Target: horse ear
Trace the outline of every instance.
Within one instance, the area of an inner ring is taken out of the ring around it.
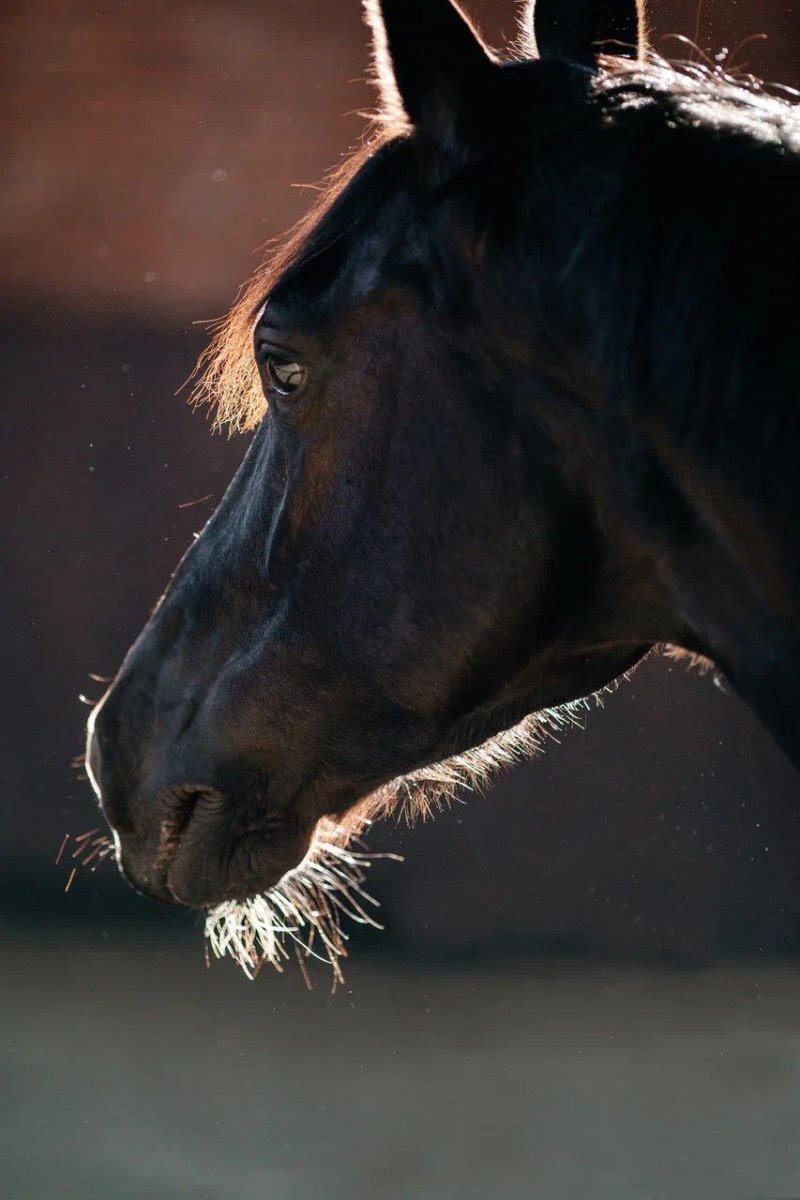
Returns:
[[[645,47],[644,0],[528,0],[524,21],[525,33],[541,59],[559,59],[594,67],[597,55],[604,50],[611,54],[632,57],[642,57]]]
[[[437,141],[448,143],[455,138],[463,111],[473,103],[494,70],[494,62],[475,29],[453,0],[364,0],[366,20],[372,32],[375,71],[380,92],[382,115],[391,123],[412,126],[430,133]]]

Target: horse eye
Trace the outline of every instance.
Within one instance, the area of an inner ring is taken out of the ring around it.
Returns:
[[[265,389],[269,395],[273,395],[283,398],[294,396],[301,388],[307,378],[307,370],[303,364],[287,360],[273,352],[263,351],[260,357]]]

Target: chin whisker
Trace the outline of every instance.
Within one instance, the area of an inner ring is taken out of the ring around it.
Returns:
[[[287,942],[305,960],[313,957],[327,963],[332,970],[334,987],[343,981],[342,961],[347,955],[347,936],[341,928],[342,917],[362,925],[382,928],[367,908],[378,903],[363,887],[367,870],[374,858],[397,855],[371,855],[361,850],[359,834],[371,823],[369,814],[380,815],[399,807],[407,818],[427,817],[452,802],[460,790],[481,790],[495,773],[527,758],[541,754],[548,740],[558,741],[560,733],[573,726],[581,727],[592,702],[603,703],[600,695],[536,713],[475,749],[400,778],[380,789],[340,824],[324,818],[318,825],[309,850],[303,861],[265,894],[242,901],[227,901],[209,910],[204,933],[215,957],[231,956],[251,980],[266,962],[281,972],[290,956]],[[319,953],[313,948],[315,938],[322,944]]]
[[[363,887],[370,863],[379,857],[399,858],[395,855],[372,855],[362,850],[359,834],[377,818],[398,809],[407,819],[426,818],[453,802],[461,791],[483,791],[495,774],[524,760],[543,754],[547,742],[559,742],[564,732],[573,727],[583,728],[588,711],[603,704],[603,696],[617,687],[618,680],[588,697],[532,714],[514,726],[473,749],[396,779],[365,799],[340,825],[326,818],[319,822],[306,858],[265,894],[247,900],[224,902],[208,911],[204,930],[208,945],[216,958],[231,956],[251,980],[266,962],[281,972],[290,957],[288,945],[305,961],[312,957],[330,965],[334,987],[343,981],[342,960],[347,957],[347,936],[341,928],[342,917],[361,925],[383,928],[367,909],[379,904]],[[319,952],[313,948],[316,939],[320,944]]]
[[[540,756],[549,742],[559,743],[563,734],[572,727],[583,728],[587,713],[595,706],[602,706],[604,694],[617,686],[615,682],[591,696],[531,714],[516,725],[472,749],[394,780],[379,790],[371,799],[370,811],[377,815],[397,811],[410,823],[419,818],[425,820],[451,805],[461,792],[483,792],[497,774],[523,761]]]
[[[312,958],[327,964],[332,971],[334,987],[343,981],[341,962],[347,955],[347,936],[340,927],[343,918],[379,929],[383,928],[367,910],[368,905],[377,907],[377,902],[363,887],[367,871],[375,858],[399,858],[395,855],[371,855],[360,848],[359,835],[371,822],[364,816],[351,816],[341,825],[325,817],[318,825],[305,859],[264,894],[242,901],[227,901],[209,910],[204,931],[208,945],[215,958],[232,957],[251,980],[266,962],[282,972],[293,947],[307,986],[311,985],[305,961]]]

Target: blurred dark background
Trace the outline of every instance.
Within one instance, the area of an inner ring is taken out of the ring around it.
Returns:
[[[655,1187],[653,1196],[690,1196],[702,1138],[676,1176],[680,1099],[703,1094],[685,1040],[643,1069],[641,1040],[598,1059],[582,1079],[574,1036],[625,1039],[618,1012],[651,1014],[653,1039],[695,1005],[707,1060],[718,1010],[757,1023],[759,986],[800,997],[794,957],[800,948],[798,778],[730,690],[664,659],[649,662],[560,746],[424,827],[373,829],[371,846],[404,852],[406,863],[377,865],[371,883],[383,906],[386,933],[359,939],[348,996],[330,1002],[300,994],[296,980],[263,977],[245,1000],[232,966],[204,973],[199,924],[134,897],[110,868],[79,876],[68,896],[53,860],[64,833],[79,834],[97,822],[92,795],[70,762],[82,749],[85,708],[77,697],[101,694],[89,673],[112,675],[193,533],[207,520],[244,451],[244,440],[216,435],[180,392],[207,337],[202,322],[221,315],[260,259],[258,247],[287,228],[312,202],[311,185],[357,140],[374,97],[365,80],[367,45],[357,0],[134,0],[87,4],[32,0],[3,6],[0,335],[3,369],[2,683],[0,855],[15,1104],[10,1107],[10,1195],[45,1196],[61,1169],[60,1196],[335,1196],[572,1196],[593,1180],[595,1196],[644,1196],[652,1180],[629,1172],[623,1143],[634,1127],[663,1178],[684,1179],[677,1191]],[[786,0],[712,0],[650,3],[652,43],[670,57],[689,53],[669,34],[686,34],[714,53],[763,31],[734,60],[768,79],[800,84],[800,8]],[[494,1131],[476,1169],[455,1173],[458,1121],[451,1117],[451,1150],[429,1137],[393,1142],[388,1132],[428,1102],[466,1106],[465,1128]],[[464,1056],[470,1025],[491,1042],[499,1027],[527,1028],[527,1011],[555,1038],[535,1069],[558,1074],[557,1101],[538,1109],[521,1042],[492,1062]],[[515,33],[513,0],[473,0],[470,7],[489,40],[499,44]],[[538,1111],[536,1166],[549,1191],[530,1189],[529,1127],[486,1116],[499,1095],[510,1112]],[[764,1133],[763,1160],[786,1174],[752,1175],[750,1195],[793,1178],[798,1163]],[[409,1102],[386,1101],[397,1046],[417,1047],[417,1031],[426,1049],[402,1078]],[[642,1118],[638,1097],[654,1070],[673,1079],[666,1110]],[[185,1149],[143,1165],[163,1111]],[[248,1105],[273,1113],[277,1142],[236,1110],[238,1061]],[[753,1067],[783,1085],[798,1050],[791,1016],[791,1047]],[[355,1111],[350,1154],[340,1112],[330,1124],[314,1098],[323,1075],[326,1112],[342,1097]],[[605,1135],[587,1133],[616,1073],[630,1084],[610,1098]],[[745,1063],[704,1100],[706,1116],[751,1073]],[[232,1111],[194,1121],[198,1098],[223,1094]],[[392,1145],[355,1170],[362,1135]],[[795,1115],[788,1100],[776,1123],[793,1147]],[[443,1092],[414,1086],[425,1069],[449,1081]],[[227,1145],[226,1169],[200,1140],[217,1137]],[[340,1042],[326,1073],[324,1065],[326,1022]],[[314,1174],[317,1151],[332,1154],[333,1175]],[[186,1086],[167,1100],[166,1063]],[[569,1112],[585,1114],[577,1156]],[[353,1081],[360,1064],[370,1077],[369,1101]],[[486,1113],[471,1092],[493,1079]],[[262,1070],[289,1096],[261,1092]],[[39,1144],[30,1129],[44,1122],[53,1135]],[[724,1176],[706,1174],[704,1199]],[[162,1030],[153,1052],[147,1020]],[[259,1159],[252,1138],[278,1157]]]

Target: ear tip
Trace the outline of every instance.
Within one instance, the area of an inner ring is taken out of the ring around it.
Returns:
[[[399,131],[408,128],[409,124],[392,65],[391,55],[384,17],[384,6],[380,0],[363,0],[362,6],[363,18],[370,32],[372,49],[371,78],[378,91],[378,120],[383,125]]]
[[[539,57],[535,36],[534,26],[535,18],[535,0],[526,0],[519,10],[517,21],[518,25],[518,35],[516,39],[517,51],[526,58],[533,59]]]
[[[525,0],[522,18],[522,33],[519,44],[521,50],[533,57],[565,59],[593,67],[605,42],[611,53],[625,54],[632,52],[635,57],[643,57],[647,47],[647,26],[644,0]]]
[[[482,87],[494,67],[493,58],[474,27],[455,0],[363,0],[363,15],[372,35],[373,71],[379,90],[383,117],[391,126],[420,127],[430,118],[437,124],[436,112],[448,124],[462,100]]]

